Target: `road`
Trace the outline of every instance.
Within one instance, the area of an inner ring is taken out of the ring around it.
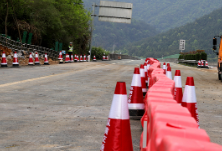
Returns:
[[[129,93],[134,68],[145,61],[143,60],[112,60],[114,61],[77,63],[53,65],[48,66],[11,68],[0,68],[0,127],[0,150],[5,151],[58,151],[62,150],[69,151],[98,151],[101,146],[110,107],[115,87],[117,81],[125,81]],[[200,127],[206,130],[212,141],[222,145],[221,137],[222,133],[221,127],[222,123],[222,104],[221,93],[222,83],[217,78],[216,69],[199,69],[171,63],[173,75],[175,69],[180,69],[182,74],[182,82],[184,87],[185,81],[187,76],[193,76],[195,80],[196,91],[197,97],[200,122]],[[131,119],[131,128],[134,151],[138,151],[140,138],[142,130],[139,120],[135,120]]]

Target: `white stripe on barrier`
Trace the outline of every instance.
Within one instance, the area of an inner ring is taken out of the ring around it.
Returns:
[[[146,146],[147,138],[147,121],[144,121],[143,134],[143,148],[147,147]]]

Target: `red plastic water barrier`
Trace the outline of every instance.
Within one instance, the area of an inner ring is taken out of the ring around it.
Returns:
[[[217,151],[221,150],[222,146],[213,143],[209,143],[210,139],[206,132],[202,129],[198,129],[198,125],[196,121],[192,118],[190,113],[187,108],[182,107],[174,100],[175,82],[166,77],[163,69],[160,69],[160,63],[158,60],[151,58],[147,58],[146,62],[150,65],[148,71],[149,88],[144,99],[145,108],[145,112],[141,120],[141,124],[143,127],[143,133],[141,134],[140,145],[140,151],[179,151],[177,150],[185,151],[192,151],[213,150]]]
[[[151,138],[148,145],[148,150],[151,151],[157,151],[157,149],[160,145],[161,141],[162,141],[163,137],[168,135],[170,136],[174,136],[191,139],[195,139],[197,140],[209,142],[210,140],[210,139],[205,130],[201,129],[194,128],[190,128],[184,127],[180,125],[175,125],[170,123],[164,124],[158,123],[154,126],[156,126],[153,131],[152,134]]]
[[[164,136],[160,144],[157,149],[157,151],[222,151],[222,146],[219,145],[214,143],[207,142],[196,140],[183,138],[179,137],[171,136]]]

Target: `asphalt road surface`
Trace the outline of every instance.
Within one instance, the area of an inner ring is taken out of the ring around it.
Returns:
[[[58,151],[62,150],[67,151],[96,151],[100,150],[114,91],[115,87],[117,81],[125,81],[129,92],[131,82],[134,68],[145,61],[142,60],[112,60],[114,61],[61,64],[57,65],[13,68],[0,68],[0,151]],[[212,142],[218,143],[222,145],[222,131],[221,127],[222,123],[222,101],[221,97],[222,83],[217,78],[217,72],[215,68],[211,69],[199,69],[171,63],[173,75],[175,69],[181,69],[183,87],[187,76],[193,76],[195,81],[197,99],[200,122],[200,127],[206,130],[210,137]],[[131,129],[134,151],[139,151],[139,143],[142,130],[139,120],[135,120],[131,119]]]

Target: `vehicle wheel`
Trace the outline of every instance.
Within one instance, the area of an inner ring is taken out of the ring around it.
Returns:
[[[221,74],[218,73],[218,79],[221,80]]]

